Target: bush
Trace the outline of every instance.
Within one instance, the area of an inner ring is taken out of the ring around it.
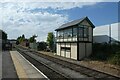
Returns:
[[[111,56],[108,60],[108,62],[116,65],[120,65],[120,50],[119,52],[115,52],[117,53],[112,55]]]
[[[111,52],[111,48],[110,44],[104,43],[94,43],[93,46],[93,54],[90,56],[94,59],[103,60],[107,60],[107,59],[111,53],[112,51]]]
[[[48,49],[47,48],[47,43],[45,42],[38,42],[38,50],[41,51]]]
[[[94,43],[93,46],[93,54],[91,56],[92,59],[103,60],[108,60],[111,56],[115,56],[116,53],[120,51],[120,44],[116,43],[111,44],[107,43]]]

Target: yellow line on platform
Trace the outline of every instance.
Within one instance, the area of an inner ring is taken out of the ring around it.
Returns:
[[[19,52],[15,51],[10,51],[11,56],[16,70],[17,72],[17,74],[20,80],[23,80],[24,77],[24,80],[29,80],[27,79],[28,77],[24,69],[19,60],[19,58],[18,60],[16,54]]]

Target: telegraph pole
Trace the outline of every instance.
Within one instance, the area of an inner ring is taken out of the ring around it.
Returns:
[[[111,23],[109,26],[109,44],[111,44]]]

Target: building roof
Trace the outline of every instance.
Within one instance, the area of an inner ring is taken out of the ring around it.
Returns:
[[[93,28],[95,27],[92,23],[88,18],[89,17],[83,17],[83,18],[69,22],[60,26],[60,27],[55,30],[56,31],[62,30],[63,29],[68,28],[72,26],[76,25],[80,23],[84,20],[86,20],[91,24]]]

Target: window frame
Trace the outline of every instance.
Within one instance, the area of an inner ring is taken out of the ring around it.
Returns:
[[[58,35],[57,33],[59,39],[63,39],[63,31],[58,31]]]
[[[77,29],[77,27],[73,27],[72,37],[75,38],[77,38],[78,33],[77,32],[78,27]],[[75,29],[76,29],[76,30],[75,31]]]
[[[89,29],[88,27],[90,26],[84,25],[80,25],[78,29],[79,29],[78,32],[79,30],[78,34],[79,38],[88,38],[89,37],[88,33]],[[80,27],[82,29],[82,33],[81,34]],[[81,36],[79,35],[82,34]],[[85,32],[85,30],[86,30],[86,31]],[[86,34],[86,35],[85,36],[85,34]]]
[[[71,51],[71,47],[61,47],[61,51],[71,52],[69,51]]]
[[[72,36],[72,28],[68,28],[70,29],[65,29],[63,35],[64,33],[64,39],[69,38],[73,37]]]

